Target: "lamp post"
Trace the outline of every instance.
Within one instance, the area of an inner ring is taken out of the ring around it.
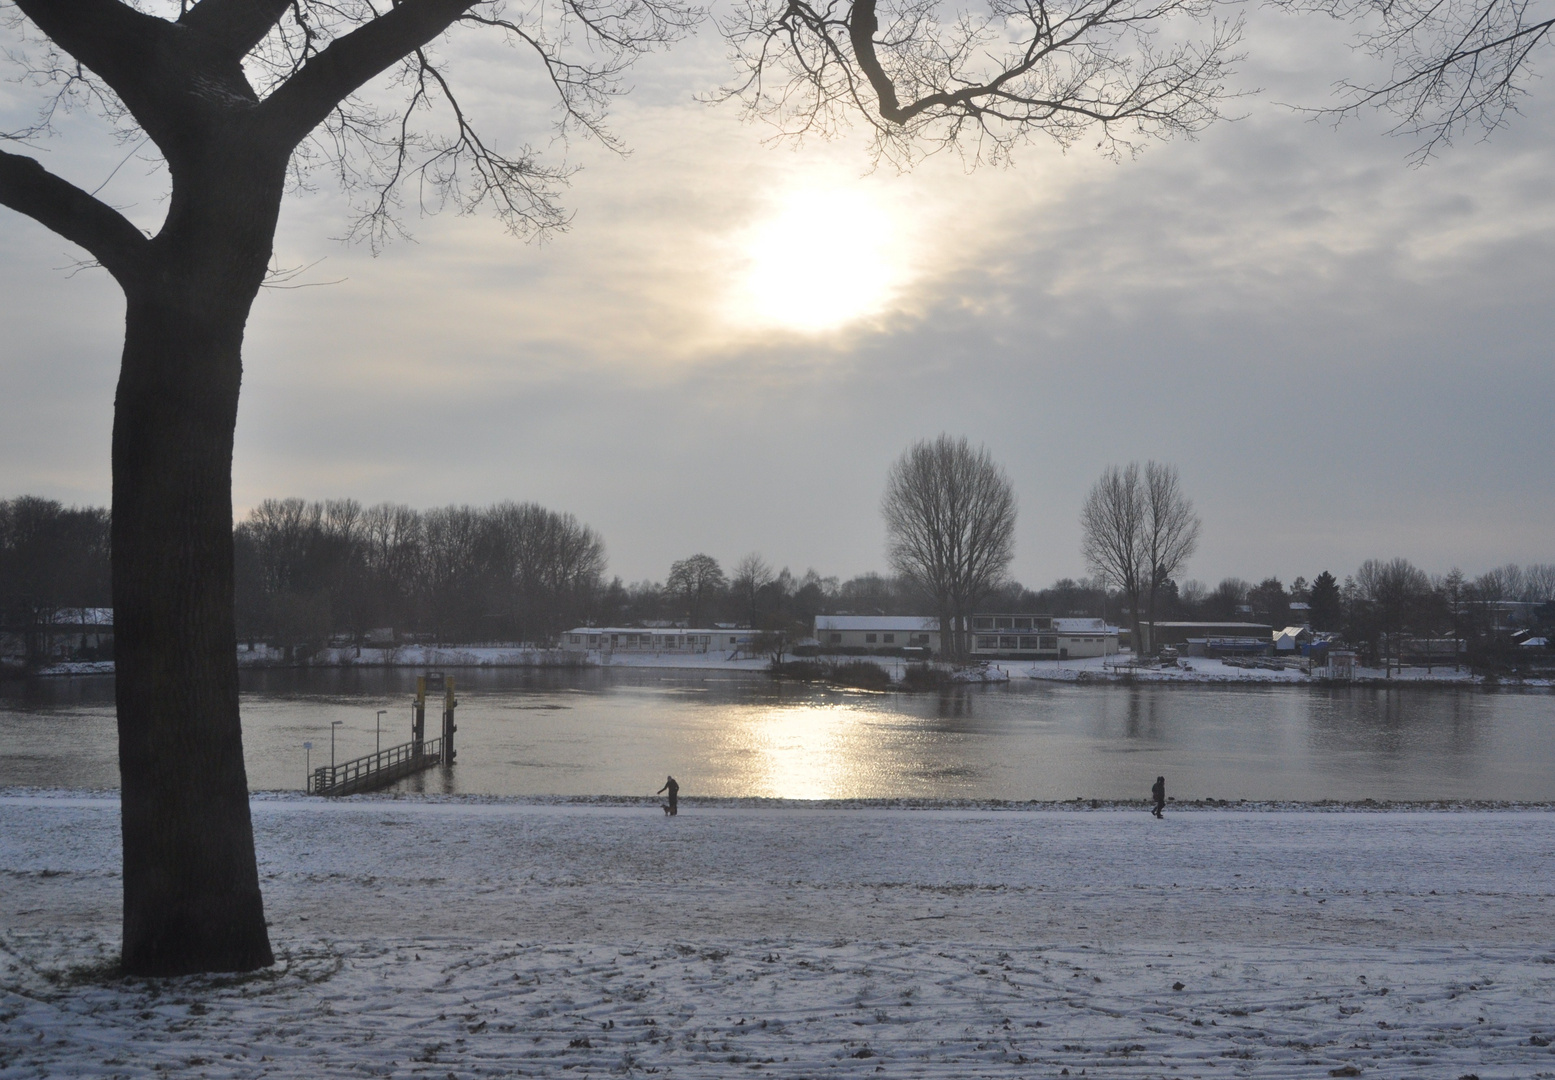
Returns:
[[[341,720],[331,721],[331,779],[333,783],[333,772],[335,765],[335,729],[344,723]]]
[[[389,711],[385,709],[379,709],[376,715],[375,744],[375,752],[381,752],[381,725],[382,717]]]
[[[305,793],[311,789],[311,749],[313,745],[311,741],[305,741],[303,745],[305,750]]]

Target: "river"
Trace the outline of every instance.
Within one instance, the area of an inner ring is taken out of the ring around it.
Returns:
[[[1143,799],[1156,775],[1165,775],[1174,798],[1397,800],[1448,799],[1555,801],[1555,694],[1470,689],[1075,685],[1019,680],[925,695],[830,690],[749,673],[630,669],[457,669],[458,763],[402,782],[399,790],[506,795],[632,795],[652,793],[673,772],[684,795],[832,798]],[[278,669],[243,672],[242,701],[247,771],[254,789],[300,789],[308,766],[329,763],[332,720],[339,762],[373,751],[380,708],[383,747],[407,740],[415,671],[375,669]],[[0,684],[0,785],[108,789],[117,785],[112,676],[28,680]],[[435,709],[429,709],[428,734],[439,729]]]

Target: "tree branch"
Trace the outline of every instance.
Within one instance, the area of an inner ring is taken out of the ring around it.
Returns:
[[[479,0],[403,0],[397,7],[339,38],[315,56],[260,106],[261,122],[292,146],[325,120],[334,108],[354,91],[442,33]]]
[[[127,289],[140,272],[142,260],[149,248],[149,241],[136,227],[114,209],[45,169],[39,162],[26,156],[0,151],[0,203],[28,216],[86,250]]]
[[[118,0],[15,0],[17,8],[60,48],[102,78],[150,133],[153,129],[146,122],[156,116],[168,93],[163,65],[171,51],[176,25],[135,10]]]
[[[178,20],[181,25],[206,36],[235,58],[244,56],[259,44],[292,5],[293,0],[202,0]]]

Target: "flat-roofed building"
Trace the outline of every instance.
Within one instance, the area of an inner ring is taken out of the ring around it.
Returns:
[[[940,628],[938,618],[914,616],[883,616],[817,615],[814,636],[822,652],[895,653],[905,649],[917,650],[926,649],[933,653],[940,652]]]
[[[969,650],[972,657],[978,659],[1064,660],[1114,655],[1119,652],[1119,629],[1098,618],[1078,618],[1023,614],[980,614],[972,616]]]
[[[613,627],[580,627],[564,632],[560,637],[560,648],[565,651],[584,652],[680,653],[749,652],[758,633],[747,628]]]

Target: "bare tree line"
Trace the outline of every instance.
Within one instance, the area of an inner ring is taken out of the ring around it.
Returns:
[[[288,499],[263,501],[235,530],[239,634],[290,645],[321,642],[342,633],[359,642],[371,629],[384,628],[445,641],[505,640],[543,643],[585,616],[598,596],[606,566],[605,547],[597,533],[571,516],[528,503],[505,502],[489,507],[454,506],[424,511],[386,503],[364,508],[353,499],[316,502]]]

